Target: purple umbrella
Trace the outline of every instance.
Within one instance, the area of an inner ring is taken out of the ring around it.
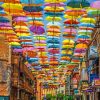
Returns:
[[[100,9],[100,1],[96,1],[92,3],[91,6],[93,8]]]
[[[0,27],[1,26],[11,27],[11,24],[9,23],[0,23]]]
[[[74,52],[77,53],[85,53],[86,51],[86,49],[75,49]]]
[[[21,49],[13,49],[13,52],[22,53],[24,51]]]
[[[24,17],[16,17],[12,20],[15,21],[22,21],[27,22],[27,18],[23,16]]]
[[[63,3],[45,3],[44,6],[67,6]]]
[[[36,34],[41,34],[45,33],[45,31],[43,27],[39,26],[31,26],[30,29],[30,31]]]

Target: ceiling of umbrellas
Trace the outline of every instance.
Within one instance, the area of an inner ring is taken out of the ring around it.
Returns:
[[[13,52],[19,53],[23,55],[25,57],[26,61],[25,63],[28,68],[34,73],[38,75],[38,78],[43,79],[50,81],[53,79],[57,81],[63,81],[64,76],[67,74],[71,74],[72,71],[76,68],[78,68],[78,66],[84,59],[85,54],[89,44],[90,43],[92,39],[92,35],[95,28],[96,21],[96,17],[100,15],[100,1],[98,0],[94,0],[95,2],[88,0],[36,0],[0,0],[0,34],[6,35],[5,36],[5,41],[9,43],[13,49]],[[60,78],[57,77],[59,76]],[[60,77],[62,76],[63,78]]]

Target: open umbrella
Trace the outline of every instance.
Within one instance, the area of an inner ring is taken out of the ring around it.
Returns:
[[[93,8],[100,9],[100,4],[99,6],[100,2],[99,0],[97,1],[95,1],[91,3],[91,7]]]
[[[77,1],[79,0],[75,1],[77,0],[71,0],[73,1],[69,1],[67,4],[67,6],[74,8],[83,8],[91,6],[89,5],[91,4],[87,1],[85,0],[83,1],[84,0]]]
[[[45,31],[43,27],[39,26],[31,26],[30,28],[30,32],[31,31],[36,34],[41,34],[45,33]]]
[[[45,1],[43,0],[30,0],[30,3],[29,0],[19,0],[22,2],[20,3],[29,4],[41,4]]]
[[[37,7],[31,6],[24,6],[23,10],[29,12],[39,12],[43,10],[44,9],[40,6],[35,6]]]
[[[3,23],[7,23],[11,21],[7,18],[5,17],[0,17],[0,22]]]

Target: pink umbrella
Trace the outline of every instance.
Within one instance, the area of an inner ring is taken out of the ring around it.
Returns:
[[[27,18],[25,17],[16,17],[12,20],[15,21],[22,21],[27,22]]]
[[[85,53],[86,51],[86,49],[75,49],[74,52],[79,53]]]
[[[92,3],[91,6],[93,8],[100,9],[100,1],[96,1]]]
[[[0,27],[3,26],[7,27],[11,27],[11,24],[9,23],[0,23]]]
[[[63,3],[45,3],[44,6],[58,6],[56,7],[61,6],[67,6]]]
[[[24,52],[23,51],[22,49],[13,49],[13,52],[20,53]]]
[[[72,28],[66,28],[64,31],[64,32],[69,33],[76,33],[76,29]]]

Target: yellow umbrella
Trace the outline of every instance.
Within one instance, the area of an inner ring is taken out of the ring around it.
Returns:
[[[79,21],[85,23],[91,23],[95,24],[96,22],[97,21],[93,18],[83,18]]]
[[[11,45],[20,46],[20,43],[16,42],[10,42],[9,44]]]
[[[52,20],[57,21],[61,21],[63,19],[60,17],[56,17],[48,16],[47,15],[46,20],[50,21],[54,21]]]
[[[63,45],[62,48],[73,48],[75,46],[73,45]]]
[[[17,33],[16,35],[20,37],[21,36],[30,36],[30,34],[22,33]]]
[[[68,0],[45,0],[45,2],[50,3],[55,3],[66,2]]]
[[[46,44],[38,43],[36,43],[35,46],[46,46]]]
[[[64,7],[55,7],[57,8],[53,7],[47,6],[43,9],[46,11],[59,12],[64,11]]]
[[[18,29],[23,29],[28,30],[28,27],[24,26],[16,26],[13,28]]]
[[[74,41],[69,39],[65,39],[64,41],[63,39],[63,44],[65,45],[68,44],[66,45],[70,44],[68,45],[72,44],[72,46],[75,42]]]
[[[49,36],[55,36],[59,37],[61,33],[57,33],[49,32],[46,34]]]
[[[87,44],[81,43],[79,44],[78,45],[77,43],[76,48],[82,49],[81,48],[87,49],[85,48],[88,48]]]
[[[10,9],[8,8],[13,9],[19,9],[19,10],[23,9],[22,5],[18,3],[13,4],[15,3],[4,3],[3,5],[2,3],[2,7],[6,9]]]
[[[70,50],[63,50],[62,49],[61,54],[72,54],[74,52]]]

